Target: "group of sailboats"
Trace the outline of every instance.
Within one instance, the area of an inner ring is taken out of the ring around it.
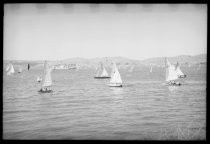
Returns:
[[[97,79],[110,78],[110,82],[109,82],[108,86],[113,87],[122,87],[122,79],[116,64],[115,62],[111,63],[113,64],[112,69],[111,76],[109,76],[103,64],[101,62],[101,68],[97,70],[97,73],[95,77],[93,77]],[[181,84],[181,83],[174,81],[180,78],[185,78],[186,76],[181,70],[178,61],[176,65],[172,65],[165,57],[165,61],[166,79],[166,85],[173,85],[180,86]],[[52,83],[51,72],[53,68],[52,65],[51,67],[47,61],[44,62],[44,67],[42,79],[41,77],[37,77],[37,82],[41,82],[41,88],[39,92],[52,92]],[[12,63],[8,63],[10,64],[6,67],[7,75],[10,75],[15,73],[14,67],[13,67]],[[129,71],[132,72],[132,71],[134,67],[133,65]],[[22,72],[22,68],[20,68],[18,72]],[[28,63],[28,70],[30,69],[30,65]],[[150,72],[152,72],[152,67],[151,65]]]
[[[109,82],[108,86],[113,87],[122,87],[122,80],[120,74],[116,65],[116,63],[113,63],[112,71],[111,73],[111,77],[109,76],[103,64],[101,63],[100,62],[101,66],[101,69],[98,69],[97,67],[97,72],[95,77],[94,78],[98,79],[111,78],[110,80],[110,84]]]
[[[10,61],[9,64],[7,66],[5,70],[7,73],[7,75],[11,75],[15,73],[14,67],[12,63]],[[21,73],[22,71],[22,67],[19,67],[18,73]],[[30,67],[29,63],[28,66],[28,72],[30,68]]]

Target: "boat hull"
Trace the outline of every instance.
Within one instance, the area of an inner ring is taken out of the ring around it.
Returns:
[[[188,76],[184,75],[180,75],[177,77],[182,78],[186,78]]]
[[[181,86],[181,83],[176,84],[178,83],[173,84],[169,83],[168,83],[163,84],[166,86]]]
[[[110,78],[112,77],[93,77],[96,79],[105,79]]]
[[[122,87],[122,84],[118,84],[114,83],[115,84],[108,84],[109,87]]]
[[[52,91],[53,90],[49,90],[43,91],[42,89],[37,92],[44,93],[51,93]]]

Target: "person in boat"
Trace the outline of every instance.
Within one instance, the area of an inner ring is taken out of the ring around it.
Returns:
[[[176,85],[180,85],[180,83],[179,82],[171,81],[170,80],[169,84]]]

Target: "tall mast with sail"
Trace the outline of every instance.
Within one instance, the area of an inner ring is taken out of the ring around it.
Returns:
[[[52,69],[47,62],[46,60],[44,64],[43,79],[41,84],[41,88],[40,92],[48,92],[52,91],[52,86],[51,71]]]
[[[11,75],[15,73],[14,67],[13,66],[11,62],[9,65],[9,67],[7,73],[7,75]]]
[[[165,58],[165,62],[166,76],[166,82],[170,85],[182,85],[179,83],[174,81],[179,78],[178,77],[176,70],[175,72],[175,68],[173,64],[172,66],[169,61]]]
[[[96,69],[97,70],[96,76],[94,78],[104,79],[103,78],[110,78],[104,66],[102,63],[100,63],[101,64],[101,69],[98,68]],[[102,72],[101,72],[102,71]],[[101,73],[101,74],[100,74]]]
[[[181,71],[180,66],[178,62],[177,63],[175,70],[176,71],[179,78],[185,78],[187,76]]]
[[[110,83],[108,85],[111,87],[122,87],[122,81],[121,76],[119,72],[115,63],[113,63],[113,66],[111,76]]]

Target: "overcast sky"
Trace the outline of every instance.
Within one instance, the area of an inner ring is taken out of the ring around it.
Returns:
[[[173,5],[163,4],[165,5],[153,4],[128,4],[124,5],[114,4],[5,4],[4,7],[4,59],[17,60],[58,60],[75,57],[91,58],[100,57],[120,56],[138,60],[154,57],[185,55],[193,55],[207,53],[207,5],[189,4]]]

